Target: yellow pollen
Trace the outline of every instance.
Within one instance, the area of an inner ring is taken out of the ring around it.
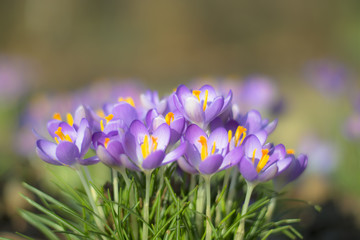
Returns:
[[[104,111],[100,109],[96,111],[96,113],[99,117],[104,118],[106,117]]]
[[[241,126],[238,126],[236,131],[235,134],[235,146],[236,148],[239,142],[239,140],[242,134],[242,138],[239,145],[240,146],[244,140],[246,136],[246,133],[247,129]]]
[[[110,140],[110,138],[105,138],[104,145],[106,149],[108,146],[108,144]]]
[[[170,112],[165,116],[165,120],[168,125],[170,125],[171,122],[174,121],[174,113]]]
[[[255,154],[257,149],[254,149],[252,158],[252,162],[254,165],[255,161]]]
[[[228,132],[228,140],[229,144],[232,138],[232,132],[230,129]]]
[[[70,126],[73,126],[74,122],[73,117],[70,113],[67,113],[66,118],[67,116],[67,121]]]
[[[214,141],[211,153],[213,155],[215,153],[216,149],[216,142]]]
[[[207,106],[208,96],[208,90],[206,90],[205,93],[205,97],[203,105],[203,111],[205,111]]]
[[[269,160],[269,156],[268,154],[269,150],[267,149],[263,149],[262,152],[262,156],[256,168],[257,172],[259,173],[264,167],[268,161]]]
[[[55,119],[61,121],[62,121],[62,119],[60,113],[54,113],[53,115],[53,119]]]
[[[158,144],[157,140],[158,138],[151,136],[152,142],[152,151],[156,151],[157,149]]]
[[[208,155],[207,139],[203,136],[200,136],[199,140],[197,141],[202,145],[201,150],[201,160],[203,161]]]
[[[66,135],[63,134],[62,129],[63,128],[59,127],[58,128],[55,132],[55,134],[59,136],[59,137],[63,142],[64,140],[67,141],[72,142],[72,140],[68,134]],[[56,138],[55,140],[58,144],[59,140],[55,137]]]
[[[57,137],[54,138],[57,144],[59,144],[59,141]]]
[[[193,90],[192,93],[195,97],[196,96],[199,101],[200,101],[200,95],[201,91],[197,90]]]
[[[294,155],[295,153],[296,152],[292,149],[287,149],[287,154],[291,154]]]
[[[118,100],[120,102],[125,102],[129,104],[134,107],[135,107],[135,105],[134,100],[130,97],[125,98],[119,97]]]
[[[114,116],[112,115],[114,114],[110,114],[104,118],[106,119],[107,123],[111,120],[112,120]]]
[[[149,139],[148,135],[145,135],[144,140],[144,141],[141,145],[141,151],[144,159],[150,154],[149,147]]]
[[[103,120],[100,120],[100,123],[101,131],[104,131],[104,127]]]

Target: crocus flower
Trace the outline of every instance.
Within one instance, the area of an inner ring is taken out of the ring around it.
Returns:
[[[197,125],[194,124],[189,126],[185,133],[184,140],[189,143],[184,157],[178,160],[179,165],[184,171],[195,174],[197,173],[209,175],[221,171],[237,164],[241,158],[243,149],[239,147],[234,148],[230,151],[228,151],[229,142],[232,140],[229,139],[228,132],[223,128],[218,128],[211,132],[209,136]]]
[[[165,111],[167,107],[167,100],[166,98],[160,99],[157,91],[153,91],[149,90],[144,93],[140,95],[140,99],[145,111],[147,111],[151,109],[156,109],[158,113],[163,114]]]
[[[274,153],[274,149],[269,145],[263,146],[258,138],[254,135],[250,135],[245,138],[244,143],[244,155],[240,161],[238,166],[240,172],[243,176],[248,182],[263,182],[267,181],[271,179],[276,175],[278,171],[278,167],[276,163],[277,159],[278,158],[270,159],[271,155]]]
[[[128,130],[125,134],[124,143],[123,142],[125,154],[121,155],[123,161],[128,161],[132,163],[139,169],[137,170],[148,171],[158,167],[168,164],[178,159],[184,152],[186,148],[186,143],[181,144],[174,150],[168,153],[168,148],[170,137],[170,129],[169,125],[165,123],[161,125],[151,133],[148,130],[144,124],[138,120],[133,121]]]
[[[99,160],[96,156],[84,159],[85,154],[87,153],[91,143],[91,134],[88,122],[84,117],[80,123],[78,129],[74,128],[73,124],[65,122],[59,121],[58,123],[52,122],[48,127],[50,135],[54,138],[55,142],[50,141],[43,139],[37,140],[36,145],[37,146],[36,151],[39,157],[46,162],[56,165],[60,165],[71,166],[77,163],[84,165],[96,164]]]
[[[152,109],[147,113],[146,118],[146,122],[150,129],[151,130],[155,130],[160,126],[165,123],[169,125],[170,129],[170,138],[169,145],[172,145],[178,142],[184,131],[185,127],[185,119],[182,114],[179,113],[179,111],[171,112],[169,112],[164,116],[158,113],[156,109]]]
[[[230,90],[226,98],[217,94],[213,87],[205,85],[198,90],[193,90],[192,92],[184,85],[180,85],[177,89],[176,93],[174,96],[174,102],[177,108],[184,116],[187,120],[198,125],[203,128],[207,128],[208,124],[227,109],[230,105],[232,97],[232,93]]]

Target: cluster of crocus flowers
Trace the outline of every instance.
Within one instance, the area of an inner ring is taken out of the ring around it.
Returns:
[[[239,172],[249,184],[254,185],[260,182],[274,180],[278,186],[283,186],[298,177],[304,170],[307,164],[307,156],[300,154],[297,158],[292,150],[288,150],[281,144],[275,146],[271,143],[267,143],[268,136],[274,131],[277,125],[277,120],[271,122],[262,118],[259,112],[252,110],[246,113],[240,113],[236,104],[232,102],[232,92],[225,93],[217,92],[211,85],[205,85],[197,89],[190,89],[184,85],[180,85],[173,93],[160,99],[156,92],[149,91],[139,96],[119,96],[118,101],[113,103],[104,103],[103,109],[93,109],[89,106],[80,105],[73,117],[70,113],[65,116],[66,120],[56,112],[48,124],[48,130],[53,141],[47,140],[39,137],[36,150],[39,157],[48,163],[73,167],[94,164],[101,162],[114,169],[144,172],[148,177],[157,168],[176,162],[181,170],[191,174],[200,174],[205,178],[205,182],[209,184],[211,176],[223,170],[233,169]],[[207,239],[211,238],[211,229],[207,226]],[[93,149],[93,157],[88,154],[89,149]],[[135,104],[133,98],[140,99],[139,103]],[[209,207],[206,215],[210,215]],[[148,236],[144,231],[143,235]]]

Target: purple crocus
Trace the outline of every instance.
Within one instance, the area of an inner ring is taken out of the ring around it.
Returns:
[[[243,151],[241,147],[237,147],[228,152],[229,140],[228,133],[224,128],[220,127],[211,132],[209,136],[197,125],[194,124],[189,126],[185,133],[184,140],[189,143],[184,157],[178,160],[179,165],[184,171],[195,174],[198,173],[208,175],[210,175],[236,165],[241,158]]]
[[[209,85],[202,86],[199,90],[195,90],[191,91],[184,85],[180,85],[177,89],[176,94],[174,94],[174,102],[177,108],[184,116],[187,120],[198,125],[204,129],[207,128],[208,124],[218,116],[222,113],[227,110],[230,105],[232,97],[232,93],[230,90],[226,98],[217,94],[213,87]]]
[[[80,123],[78,129],[75,129],[74,125],[66,122],[60,121],[56,123],[54,122],[48,125],[48,129],[51,136],[54,138],[55,142],[50,141],[43,139],[37,140],[36,145],[36,151],[39,157],[46,162],[51,164],[58,165],[72,166],[77,163],[83,165],[88,165],[97,163],[99,160],[97,156],[92,157],[84,159],[85,154],[88,152],[91,142],[91,133],[88,122],[84,117]]]
[[[248,182],[263,182],[267,181],[271,179],[276,175],[278,171],[278,167],[276,163],[278,159],[273,156],[274,150],[269,144],[264,146],[260,141],[255,135],[250,135],[244,139],[244,155],[240,161],[238,166],[240,172],[243,176]]]
[[[157,113],[163,114],[165,111],[167,107],[167,98],[160,99],[157,91],[155,91],[147,90],[145,93],[140,95],[140,99],[143,107],[144,107],[145,111],[147,111],[151,109],[155,109],[159,112]]]
[[[121,154],[122,161],[127,161],[133,163],[137,168],[137,170],[146,171],[153,170],[153,169],[170,163],[178,159],[185,151],[186,147],[186,143],[180,144],[175,150],[168,152],[168,148],[170,137],[170,129],[169,125],[165,123],[161,125],[152,132],[150,132],[143,123],[139,120],[133,121],[128,130],[125,134],[124,143],[123,142],[125,154]]]

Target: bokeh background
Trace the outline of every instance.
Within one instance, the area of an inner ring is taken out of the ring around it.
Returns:
[[[0,236],[8,236],[17,231],[30,234],[41,239],[40,235],[18,216],[17,209],[27,207],[18,192],[26,193],[21,184],[24,180],[51,193],[53,176],[48,172],[55,172],[74,181],[71,171],[48,166],[35,156],[33,128],[42,133],[48,120],[54,112],[66,113],[73,110],[76,104],[83,103],[99,108],[106,101],[148,88],[159,91],[160,95],[166,94],[182,82],[195,87],[202,83],[214,83],[233,90],[235,99],[243,111],[255,108],[270,119],[279,118],[279,125],[271,140],[283,143],[299,152],[309,153],[309,166],[304,175],[288,188],[289,196],[321,205],[323,210],[319,213],[306,204],[300,206],[299,216],[304,220],[300,228],[306,239],[354,239],[359,236],[360,214],[360,72],[360,2],[355,0],[339,1],[330,0],[308,1],[229,1],[225,3],[217,1],[80,1],[65,0],[59,1],[10,1],[1,1],[0,14],[0,230]]]

